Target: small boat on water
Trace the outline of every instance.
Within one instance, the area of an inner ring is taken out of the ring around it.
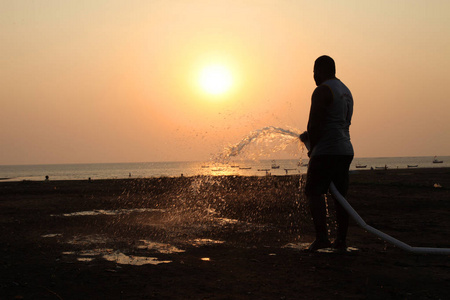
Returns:
[[[442,160],[438,160],[436,155],[433,160],[433,163],[443,163],[443,161]]]
[[[266,172],[266,176],[270,176],[271,175],[270,170],[271,169],[258,169],[258,171],[265,171]]]
[[[239,167],[239,169],[244,170],[252,169],[252,167]]]
[[[275,161],[272,161],[272,163],[271,168],[274,169],[279,169],[280,167],[280,165],[277,165]]]
[[[419,166],[417,165],[407,165],[408,168],[416,168]]]
[[[286,168],[284,169],[287,176],[288,174],[289,171],[294,171],[298,169],[290,168]]]
[[[377,166],[376,165],[375,169],[382,169],[387,170],[388,168],[388,166],[386,165],[381,167]]]
[[[356,168],[365,168],[368,166],[366,165],[358,165],[360,164],[356,165]]]

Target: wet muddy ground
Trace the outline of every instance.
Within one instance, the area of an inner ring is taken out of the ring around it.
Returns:
[[[313,240],[314,232],[302,190],[300,176],[267,177],[205,177],[43,182],[0,182],[0,299],[331,299],[446,299],[450,291],[450,257],[441,255],[420,255],[408,253],[382,241],[351,223],[349,235],[350,252],[342,253],[308,253],[302,250]],[[362,171],[352,174],[348,200],[367,223],[413,246],[450,247],[450,169],[415,169],[414,170]],[[333,208],[330,203],[330,229],[333,236]]]

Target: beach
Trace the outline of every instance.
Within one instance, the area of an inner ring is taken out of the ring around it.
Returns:
[[[382,241],[351,222],[348,237],[349,252],[341,253],[330,252],[310,253],[303,250],[314,240],[314,231],[303,192],[301,175],[256,177],[230,176],[210,176],[143,178],[97,180],[0,182],[0,299],[446,299],[450,291],[450,256],[408,253]],[[450,248],[450,168],[417,169],[364,170],[352,172],[347,200],[368,224],[412,246]],[[334,218],[333,202],[329,201],[330,225]]]

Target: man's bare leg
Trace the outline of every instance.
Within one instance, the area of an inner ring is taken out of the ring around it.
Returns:
[[[314,194],[307,196],[310,204],[310,209],[316,233],[316,239],[310,246],[308,250],[315,251],[320,249],[327,248],[331,247],[331,244],[328,238],[328,232],[326,220],[326,208],[325,199],[323,195],[319,194]]]

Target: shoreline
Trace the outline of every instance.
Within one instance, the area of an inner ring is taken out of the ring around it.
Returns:
[[[52,180],[86,180],[91,177],[93,180],[102,179],[150,178],[206,175],[266,176],[266,170],[273,175],[294,175],[306,173],[305,158],[300,163],[298,159],[285,159],[275,161],[281,168],[271,169],[273,161],[269,160],[241,161],[228,164],[221,164],[194,162],[129,163],[109,164],[75,164],[19,166],[0,166],[0,177],[5,181],[19,181],[28,180],[37,181],[44,180],[46,175]],[[354,158],[350,171],[377,169],[384,169],[385,164],[390,169],[412,169],[407,166],[417,166],[417,168],[450,168],[450,156],[442,157],[443,164],[432,164],[432,157],[368,158]]]
[[[141,180],[155,180],[163,178],[169,178],[173,179],[182,178],[214,177],[221,178],[231,177],[244,178],[254,178],[277,177],[300,177],[306,175],[306,173],[288,174],[277,174],[273,175],[269,173],[269,175],[218,175],[213,174],[205,175],[206,174],[192,175],[166,176],[142,177],[131,177],[109,178],[91,178],[81,179],[77,178],[73,179],[53,179],[45,180],[45,176],[40,180],[23,179],[19,180],[13,180],[16,178],[0,178],[0,184],[19,182],[78,182],[101,181],[118,181]],[[381,174],[385,172],[394,173],[401,173],[404,175],[406,170],[414,173],[421,172],[427,174],[435,171],[439,173],[450,171],[450,167],[430,167],[422,168],[418,167],[410,168],[389,168],[385,169],[380,167],[372,169],[366,168],[359,168],[348,171],[350,176],[360,174]]]
[[[445,299],[450,291],[447,284],[450,280],[448,256],[418,255],[405,252],[369,234],[351,222],[347,244],[356,250],[344,254],[328,253],[306,253],[302,251],[315,237],[307,205],[300,188],[300,175],[283,176],[215,176],[169,177],[142,179],[120,179],[52,181],[0,182],[0,285],[5,299],[54,299],[56,294],[63,299],[105,298],[110,299],[290,299],[370,298]],[[450,233],[450,168],[362,170],[351,174],[348,201],[368,224],[413,246],[450,247],[450,243],[446,238]],[[329,202],[330,223],[334,217],[333,202]]]

